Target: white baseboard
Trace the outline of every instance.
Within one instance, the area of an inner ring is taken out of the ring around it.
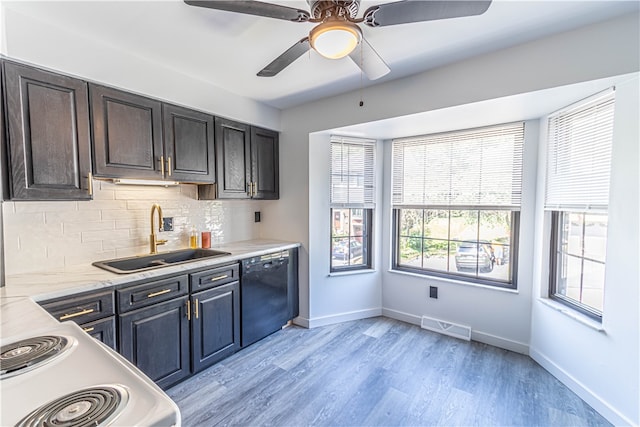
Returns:
[[[619,426],[632,426],[637,424],[619,412],[591,390],[543,354],[534,349],[530,349],[529,356],[566,386],[579,396],[583,400],[602,415],[605,418],[614,425]]]
[[[299,317],[294,319],[294,324],[308,328],[312,328],[334,324],[349,321],[381,316],[382,312],[382,308],[373,308],[369,309],[355,311],[308,319]]]
[[[529,348],[527,344],[495,336],[490,334],[475,330],[472,327],[471,338],[472,340],[519,353],[527,355],[529,354]],[[382,311],[382,315],[391,318],[420,326],[421,324],[421,316],[419,316],[395,310],[383,308]]]

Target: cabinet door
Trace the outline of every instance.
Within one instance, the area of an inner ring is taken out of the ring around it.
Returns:
[[[166,178],[183,182],[206,183],[215,183],[214,117],[208,114],[168,104],[163,104],[163,118],[165,154],[167,161]]]
[[[152,99],[106,87],[90,84],[90,90],[94,145],[94,174],[101,177],[142,178],[163,179],[162,171],[164,167],[162,147],[162,127],[161,102]]]
[[[250,166],[250,145],[251,129],[249,125],[221,118],[216,117],[215,121],[216,125],[216,135],[215,135],[217,155],[217,174],[218,198],[249,198]]]
[[[193,339],[192,356],[192,364],[194,373],[204,369],[232,354],[240,348],[240,311],[239,282],[237,281],[191,295],[194,312],[192,318],[192,335]]]
[[[279,168],[278,133],[270,130],[252,127],[251,132],[251,180],[254,186],[253,198],[258,199],[279,199]]]
[[[87,200],[91,198],[89,191],[89,177],[91,160],[87,85],[85,81],[5,61],[5,90],[7,115],[10,187],[11,198],[17,200]]]
[[[190,374],[189,351],[190,351],[189,324],[187,317],[187,296],[169,301],[121,315],[119,319],[120,333],[119,347],[122,355],[133,363],[162,388],[166,388],[184,378]]]
[[[115,316],[111,316],[106,318],[86,323],[80,325],[82,329],[94,338],[102,342],[116,351],[116,333]]]

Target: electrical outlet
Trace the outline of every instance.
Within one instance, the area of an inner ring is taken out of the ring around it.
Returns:
[[[163,220],[162,231],[173,231],[173,217],[164,217]]]
[[[437,299],[438,297],[438,288],[435,286],[430,286],[429,289],[429,294],[430,298]]]
[[[256,223],[261,221],[261,213],[260,211],[256,211],[255,213],[254,211],[254,222],[256,222]]]

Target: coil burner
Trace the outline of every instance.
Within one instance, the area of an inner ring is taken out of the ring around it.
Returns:
[[[97,427],[109,425],[123,410],[129,399],[129,394],[124,387],[117,385],[101,385],[76,391],[54,400],[38,408],[20,421],[15,427],[43,427],[53,426],[76,427]]]
[[[0,348],[0,379],[6,378],[26,372],[54,359],[68,349],[72,343],[73,338],[68,338],[61,336],[46,336],[32,337],[5,345]]]

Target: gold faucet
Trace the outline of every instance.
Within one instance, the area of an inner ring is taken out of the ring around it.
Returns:
[[[159,204],[153,204],[151,209],[150,220],[151,227],[150,242],[150,253],[154,254],[158,253],[157,246],[167,243],[167,240],[158,239],[155,232],[154,223],[154,212],[157,211],[159,219],[158,226],[158,230],[162,230],[162,225],[163,219],[162,210]]]

